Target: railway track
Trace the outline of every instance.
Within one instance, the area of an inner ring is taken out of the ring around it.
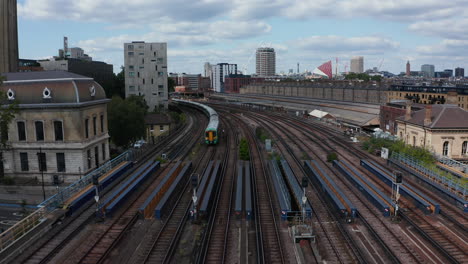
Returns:
[[[335,263],[342,263],[357,262],[350,245],[351,244],[349,235],[345,234],[340,222],[331,211],[327,203],[312,184],[311,186],[316,192],[307,192],[307,196],[308,200],[316,202],[317,200],[320,204],[314,203],[313,206],[314,215],[317,219],[315,232],[317,236],[324,239],[320,241],[320,247],[322,248],[322,252],[327,252],[329,253],[325,256],[328,261]],[[294,171],[303,171],[299,160],[287,146],[288,145],[277,132],[274,132],[274,128],[268,123],[263,121],[265,117],[261,119],[253,117],[255,121],[260,123],[269,128],[270,132],[274,134],[276,139],[282,143],[284,149],[282,152],[284,157],[287,157],[288,162]]]
[[[256,220],[258,224],[257,229],[258,240],[257,244],[260,248],[256,249],[262,257],[263,263],[287,263],[287,254],[284,250],[282,240],[279,233],[279,224],[274,212],[279,212],[279,209],[271,202],[275,200],[272,195],[272,188],[266,170],[266,166],[262,157],[259,145],[252,130],[237,117],[248,139],[252,167],[251,174],[254,181],[253,189],[254,191],[254,198],[258,212]]]
[[[409,206],[406,208],[410,211],[404,213],[404,219],[420,233],[425,238],[449,261],[455,263],[462,263],[467,257],[468,245],[466,241],[466,228],[458,226],[463,229],[461,232],[460,236],[454,235],[453,231],[449,231],[438,226],[428,221],[425,217],[421,216],[419,212],[415,212],[414,209]],[[439,201],[445,203],[451,214],[459,215],[462,214],[461,212],[453,211],[453,206],[448,205],[447,202],[430,192],[417,188],[418,190]],[[331,140],[348,151],[350,151],[336,136],[332,136]],[[356,151],[353,147],[353,153],[361,158],[368,158],[368,155],[364,154],[361,150]],[[343,156],[342,158],[346,159],[350,162],[353,162],[347,157]],[[418,183],[412,183],[413,186],[418,186]],[[420,261],[419,257],[413,253],[418,260]],[[458,219],[463,220],[462,215]],[[397,239],[401,241],[401,236]],[[406,243],[401,245],[406,247]],[[329,127],[326,131],[330,131]],[[326,135],[322,133],[325,138]],[[454,219],[458,224],[457,220]]]
[[[35,242],[27,252],[21,254],[15,261],[21,263],[49,263],[70,241],[74,239],[92,219],[94,219],[95,208],[91,206],[94,202],[90,201],[70,218],[66,218],[59,227],[55,228],[47,234],[47,236],[40,242]],[[151,156],[156,154],[161,146],[171,144],[170,142],[180,137],[189,131],[193,123],[186,125],[178,130],[180,132],[173,134],[173,138],[168,138],[162,141],[148,151],[145,156],[142,157],[140,163],[142,164]],[[102,193],[102,198],[106,197],[105,195],[110,192],[112,188],[110,188]],[[122,179],[114,183],[113,186],[117,186],[119,182],[124,181],[124,177]]]
[[[213,206],[213,213],[209,216],[208,225],[205,231],[205,236],[202,242],[202,252],[197,261],[199,263],[224,263],[227,259],[229,231],[229,228],[231,220],[231,215],[232,199],[234,191],[234,176],[236,172],[235,162],[237,159],[237,155],[236,148],[238,140],[228,136],[226,139],[226,148],[222,163],[220,178],[219,187],[216,191],[215,202]],[[234,127],[225,119],[225,125],[228,131],[231,131],[230,135],[234,135],[236,133],[232,133]]]

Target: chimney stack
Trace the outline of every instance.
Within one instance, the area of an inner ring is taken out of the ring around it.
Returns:
[[[429,126],[432,122],[431,116],[432,114],[432,105],[427,105],[425,108],[425,115],[424,122],[424,126]]]
[[[409,121],[407,120],[411,119],[411,102],[409,101],[407,101],[406,106],[406,108],[405,121]]]

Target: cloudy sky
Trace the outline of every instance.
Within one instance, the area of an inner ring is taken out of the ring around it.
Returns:
[[[246,69],[249,74],[255,70],[255,49],[260,46],[273,46],[277,52],[277,73],[294,69],[299,61],[301,70],[312,70],[325,61],[338,59],[339,71],[343,71],[352,56],[364,56],[365,69],[381,66],[380,70],[387,70],[395,73],[404,72],[406,61],[410,60],[413,70],[420,70],[421,64],[434,64],[437,71],[459,67],[468,68],[468,7],[467,0],[234,0],[77,0],[18,0],[20,58],[36,59],[54,56],[63,45],[63,36],[68,36],[70,47],[79,46],[95,59],[113,63],[116,72],[123,63],[123,43],[137,40],[168,43],[168,67],[170,72],[203,73],[203,62],[218,63],[222,62],[237,63],[239,69]]]

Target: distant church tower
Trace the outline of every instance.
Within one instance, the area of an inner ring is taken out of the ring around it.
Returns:
[[[410,67],[410,63],[411,62],[407,61],[406,68],[406,76],[410,76],[411,74]]]
[[[18,68],[18,41],[17,18],[17,0],[0,0],[0,37],[0,73],[5,72],[16,72]]]

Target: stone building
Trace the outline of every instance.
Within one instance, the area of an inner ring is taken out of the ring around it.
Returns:
[[[7,94],[7,101],[17,100],[19,104],[19,110],[14,119],[9,125],[8,138],[8,148],[1,151],[0,174],[13,177],[44,179],[44,182],[53,182],[54,178],[64,182],[73,182],[82,176],[110,159],[109,150],[109,140],[107,120],[107,105],[110,100],[106,98],[103,88],[91,78],[63,71],[45,71],[41,72],[31,72],[9,73],[3,74],[6,79],[0,89]]]
[[[396,119],[397,127],[397,135],[408,144],[412,146],[427,148],[435,153],[435,154],[457,160],[468,161],[468,112],[455,105],[426,105],[424,109],[412,113],[411,106],[407,107],[405,115]]]
[[[146,137],[146,141],[153,144],[157,141],[157,137],[158,137],[165,133],[169,131],[171,127],[171,123],[172,123],[171,119],[168,115],[164,114],[149,114],[145,116]]]

